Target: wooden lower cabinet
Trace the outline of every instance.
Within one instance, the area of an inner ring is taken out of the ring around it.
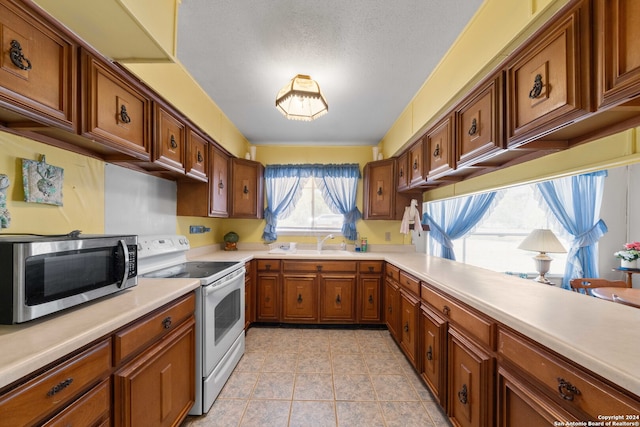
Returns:
[[[195,318],[192,318],[177,328],[158,343],[134,359],[114,374],[114,426],[172,426],[179,425],[195,401]]]
[[[400,299],[399,286],[391,279],[388,276],[385,280],[384,303],[384,312],[386,325],[392,337],[398,342],[400,341],[399,329],[400,321]]]
[[[365,275],[361,274],[358,280],[358,302],[359,306],[358,311],[358,323],[380,323],[382,319],[381,305],[382,279],[381,275]]]
[[[107,379],[95,387],[53,418],[44,424],[43,427],[87,426],[107,426],[111,425],[110,415],[111,403],[111,393],[110,380]]]
[[[420,346],[422,361],[420,372],[421,376],[441,406],[446,407],[446,372],[447,350],[446,340],[447,334],[447,322],[438,315],[426,305],[422,303],[420,311],[420,331],[421,335]]]
[[[355,275],[326,275],[322,274],[320,278],[320,322],[326,322],[349,323],[355,322],[356,306],[356,279]]]
[[[401,289],[400,294],[400,305],[401,311],[400,318],[401,322],[400,329],[400,346],[404,351],[406,356],[414,367],[417,368],[419,360],[418,355],[419,322],[418,318],[420,302],[416,297]]]
[[[256,301],[256,321],[280,321],[279,308],[279,294],[280,290],[278,273],[258,273],[257,278]]]
[[[494,425],[494,381],[495,359],[490,355],[459,332],[450,327],[448,334],[448,373],[447,377],[448,389],[448,412],[451,422],[456,426],[470,427],[475,426],[485,426],[489,427]]]
[[[282,320],[287,321],[314,322],[318,321],[318,284],[316,275],[309,274],[305,275],[301,275],[283,274],[283,311]]]
[[[245,263],[246,272],[245,279],[245,331],[249,328],[250,324],[255,321],[255,305],[254,296],[255,292],[254,288],[255,274],[253,270],[254,262],[250,261]]]

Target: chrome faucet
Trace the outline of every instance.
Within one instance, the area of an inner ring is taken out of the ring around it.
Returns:
[[[317,239],[317,250],[318,252],[322,251],[324,242],[328,239],[333,239],[334,237],[334,235],[333,234],[329,234],[322,239],[321,240],[319,236]]]

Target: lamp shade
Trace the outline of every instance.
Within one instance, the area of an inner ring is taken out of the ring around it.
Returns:
[[[567,251],[551,230],[547,229],[534,229],[522,242],[518,247],[518,249],[533,251],[544,253],[564,253]]]
[[[276,107],[286,118],[294,120],[311,121],[327,113],[328,111],[328,105],[326,100],[323,95],[317,82],[311,79],[310,76],[300,74],[295,77],[280,90],[276,97]]]

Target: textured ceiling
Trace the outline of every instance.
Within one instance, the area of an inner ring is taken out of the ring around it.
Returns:
[[[374,145],[378,143],[411,100],[481,4],[480,0],[182,0],[178,15],[178,38],[177,57],[251,144],[354,145]],[[329,105],[329,113],[313,122],[299,122],[285,119],[274,107],[276,93],[296,74],[308,74],[319,83]]]

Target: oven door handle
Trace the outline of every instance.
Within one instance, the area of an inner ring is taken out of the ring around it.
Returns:
[[[122,279],[118,286],[119,287],[123,287],[125,284],[128,278],[129,268],[129,253],[127,245],[123,239],[119,240],[118,244],[122,249],[124,260],[124,267],[123,272]]]
[[[226,277],[219,280],[211,284],[204,287],[204,291],[207,296],[214,291],[218,291],[227,287],[233,285],[238,281],[244,281],[242,273],[244,273],[243,268],[235,272],[231,273]]]

